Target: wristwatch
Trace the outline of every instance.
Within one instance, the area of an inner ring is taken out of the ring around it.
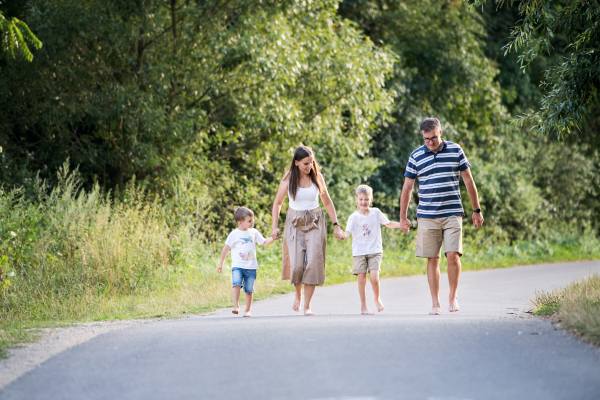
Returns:
[[[339,222],[337,222],[337,221],[333,223],[333,226],[339,226],[340,225]]]
[[[474,209],[473,212],[476,213],[481,213],[481,208],[476,208],[478,209]]]

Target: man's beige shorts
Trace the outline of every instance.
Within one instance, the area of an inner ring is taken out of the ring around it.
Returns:
[[[368,273],[368,271],[373,270],[381,271],[382,253],[377,253],[368,255],[354,256],[353,259],[353,274],[355,275]]]
[[[457,252],[461,257],[463,253],[462,240],[462,216],[451,216],[440,218],[418,218],[416,257],[431,258],[440,258],[442,243],[445,245],[445,253],[450,252]]]

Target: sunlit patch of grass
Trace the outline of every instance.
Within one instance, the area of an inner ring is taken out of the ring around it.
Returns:
[[[560,322],[560,327],[574,331],[584,339],[594,343],[600,344],[600,277],[597,273],[588,278],[574,281],[562,289],[557,289],[548,293],[543,292],[537,293],[535,299],[531,301],[534,306],[534,314],[539,315],[554,315]]]

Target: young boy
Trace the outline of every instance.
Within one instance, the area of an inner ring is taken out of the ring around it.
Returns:
[[[378,208],[369,208],[373,198],[373,189],[366,185],[360,185],[355,189],[356,199],[359,210],[353,213],[348,219],[343,241],[352,235],[353,239],[352,245],[353,259],[353,274],[358,276],[358,285],[361,302],[361,315],[373,315],[366,305],[366,274],[370,273],[370,280],[374,294],[375,302],[378,312],[384,311],[384,307],[380,297],[379,275],[383,249],[380,224],[392,228],[400,228],[400,222],[391,222]]]
[[[245,294],[246,304],[246,310],[243,317],[251,317],[251,306],[258,266],[256,255],[256,244],[268,246],[275,240],[271,237],[265,239],[254,227],[254,215],[252,211],[245,207],[239,207],[234,213],[234,217],[239,227],[230,233],[226,241],[222,251],[218,273],[222,272],[224,261],[229,251],[232,250],[232,289],[234,305],[232,313],[238,314],[240,309],[239,305],[240,291],[243,285]]]

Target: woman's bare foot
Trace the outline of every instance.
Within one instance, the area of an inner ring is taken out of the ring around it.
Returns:
[[[315,314],[309,309],[305,309],[304,311],[304,315],[307,316],[312,316]]]
[[[239,308],[234,308],[232,311],[233,314],[238,314],[239,312]]]
[[[378,312],[382,312],[385,308],[380,298],[378,299],[376,299],[375,302],[377,309]]]
[[[441,307],[437,306],[439,307],[433,307],[429,314],[430,315],[440,315],[441,313]]]
[[[300,310],[301,300],[303,299],[296,297],[293,304],[292,309],[297,312],[301,311]]]
[[[374,315],[374,312],[371,311],[367,308],[362,308],[361,310],[361,314],[364,315]]]
[[[246,311],[243,316],[244,317],[251,317],[251,313],[250,311]]]
[[[454,298],[456,299],[450,301],[449,310],[451,312],[455,312],[459,311],[459,306],[457,300],[457,298]]]

